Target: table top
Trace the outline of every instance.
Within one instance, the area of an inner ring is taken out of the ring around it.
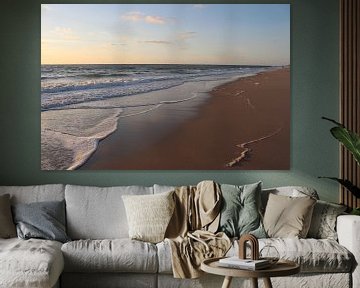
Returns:
[[[280,260],[275,264],[268,268],[259,270],[249,270],[234,268],[225,267],[219,266],[218,260],[224,257],[214,258],[204,260],[201,265],[201,270],[211,274],[226,276],[236,277],[253,278],[272,277],[287,276],[299,273],[300,271],[300,266],[294,262],[286,260]]]

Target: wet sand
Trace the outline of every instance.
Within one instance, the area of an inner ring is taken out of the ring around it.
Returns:
[[[162,170],[174,169],[185,170],[221,170],[225,169],[236,170],[285,170],[290,168],[290,68],[285,68],[274,71],[265,72],[218,86],[209,92],[210,97],[193,100],[204,102],[190,109],[188,104],[180,103],[167,106],[149,113],[133,117],[120,119],[118,130],[110,136],[99,143],[99,147],[81,169],[98,169],[147,170],[157,169]]]

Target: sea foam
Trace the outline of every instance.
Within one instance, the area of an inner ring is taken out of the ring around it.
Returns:
[[[116,130],[118,118],[122,111],[120,108],[107,109],[109,110],[93,109],[77,109],[75,113],[71,110],[47,111],[41,113],[41,135],[42,143],[41,168],[44,170],[74,170],[83,164],[91,155],[96,149],[99,141],[112,133]]]

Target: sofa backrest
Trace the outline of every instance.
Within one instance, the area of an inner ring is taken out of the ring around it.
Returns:
[[[128,238],[128,227],[125,209],[122,198],[123,195],[136,195],[153,194],[153,187],[133,186],[105,187],[82,186],[72,185],[66,185],[65,190],[66,209],[67,221],[67,233],[71,239],[105,239]]]
[[[162,185],[154,184],[153,188],[154,192],[154,194],[164,193],[172,191],[176,188],[176,186],[172,186]]]
[[[64,190],[65,192],[65,185],[61,184],[48,184],[44,185],[24,186],[0,186],[0,195],[10,194],[11,198],[11,204],[23,203],[27,203],[47,201],[59,201],[64,200],[65,195]]]

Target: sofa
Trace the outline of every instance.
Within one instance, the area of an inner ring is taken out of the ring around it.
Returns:
[[[122,195],[151,195],[169,191],[175,187],[156,185],[151,187],[135,186],[111,187],[97,187],[55,184],[32,186],[0,186],[0,196],[9,193],[11,204],[64,200],[66,205],[66,231],[71,241],[64,243],[56,241],[37,239],[22,240],[18,238],[0,239],[0,288],[21,287],[74,287],[79,288],[104,287],[108,288],[115,287],[221,287],[223,277],[207,274],[197,279],[174,279],[172,273],[171,250],[166,240],[155,244],[129,239],[127,218]],[[269,245],[275,246],[281,258],[292,260],[300,264],[301,272],[293,276],[273,278],[273,287],[355,287],[360,287],[360,270],[357,264],[360,259],[360,217],[351,215],[338,215],[336,223],[338,240],[331,239],[269,238],[259,239],[260,248]],[[291,196],[296,196],[293,191],[304,191],[314,197],[318,197],[316,191],[302,187],[281,187],[262,190],[262,205],[266,207],[269,193]],[[232,287],[251,287],[251,282],[246,279],[233,279]],[[237,241],[233,241],[232,246],[226,255],[231,256],[238,254]],[[259,281],[260,288],[263,283]]]

